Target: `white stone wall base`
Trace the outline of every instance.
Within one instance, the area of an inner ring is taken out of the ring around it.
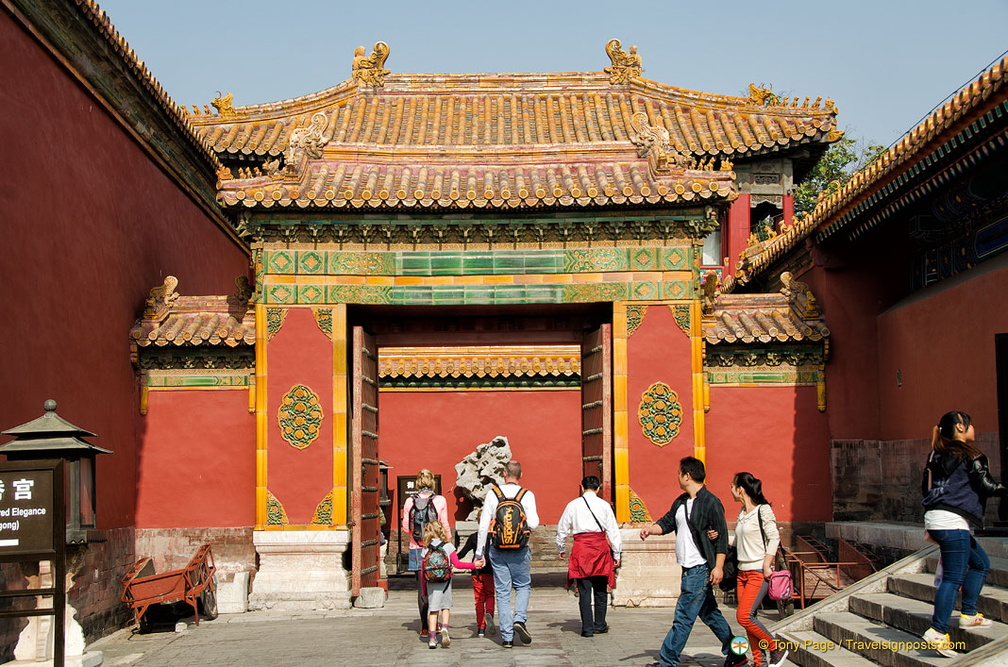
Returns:
[[[344,531],[255,531],[252,537],[259,556],[259,570],[255,577],[248,603],[251,610],[272,610],[295,611],[350,609],[350,573],[343,568],[344,554],[349,546],[350,532]]]
[[[621,532],[622,544],[621,566],[617,573],[616,586],[613,591],[612,605],[630,607],[671,607],[676,604],[681,588],[681,568],[675,561],[675,536],[651,536],[645,541],[640,540],[639,529],[623,528]]]

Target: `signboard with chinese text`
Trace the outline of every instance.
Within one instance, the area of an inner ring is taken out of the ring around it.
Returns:
[[[56,487],[57,469],[42,462],[9,462],[0,464],[0,557],[55,552],[57,540],[63,541],[62,527],[62,507],[57,507],[56,500],[58,495]]]

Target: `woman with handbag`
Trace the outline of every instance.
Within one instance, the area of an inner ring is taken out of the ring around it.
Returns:
[[[952,648],[948,632],[951,616],[961,587],[962,593],[961,612],[958,619],[959,627],[989,627],[993,623],[977,611],[977,603],[989,570],[989,559],[983,548],[970,532],[983,527],[984,506],[988,497],[1008,495],[1008,489],[991,477],[987,458],[974,443],[974,428],[969,415],[958,410],[944,414],[932,431],[932,449],[925,467],[922,481],[924,526],[928,536],[940,546],[942,579],[936,591],[931,626],[922,637],[941,655],[954,658],[958,655]]]
[[[729,543],[737,548],[738,570],[736,591],[738,603],[736,620],[745,629],[756,667],[763,667],[763,649],[769,652],[768,667],[778,667],[783,664],[789,652],[784,648],[778,648],[776,640],[758,620],[757,614],[768,591],[770,578],[773,572],[772,566],[780,541],[776,519],[769,503],[763,495],[761,481],[748,472],[739,472],[734,477],[730,488],[733,498],[742,505],[734,531],[729,534]]]

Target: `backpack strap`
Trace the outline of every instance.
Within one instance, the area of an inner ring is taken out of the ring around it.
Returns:
[[[520,503],[521,503],[522,499],[526,493],[528,491],[525,489],[520,487],[520,491],[516,494],[517,495],[513,498]]]
[[[501,489],[496,485],[492,486],[492,490],[496,497],[499,502],[505,498],[505,497]]]

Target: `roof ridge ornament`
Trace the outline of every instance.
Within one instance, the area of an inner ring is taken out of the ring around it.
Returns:
[[[648,114],[640,110],[631,117],[631,125],[636,133],[630,137],[630,141],[637,147],[637,155],[641,158],[647,157],[653,173],[665,175],[672,173],[673,169],[681,171],[691,167],[693,163],[690,157],[679,152],[671,143],[669,132],[664,126],[650,126]]]
[[[222,96],[220,91],[217,91],[217,97],[209,102],[215,108],[222,119],[232,118],[237,115],[232,103],[233,101],[233,93],[228,93]]]
[[[607,43],[605,48],[613,66],[604,68],[605,73],[610,74],[610,84],[616,85],[629,82],[632,78],[639,77],[643,70],[641,56],[637,54],[637,45],[630,46],[630,52],[626,53],[621,47],[621,41],[617,39],[610,39]]]
[[[794,278],[791,272],[785,270],[780,276],[780,280],[783,286],[779,292],[787,297],[795,313],[803,320],[815,320],[821,318],[822,312],[815,297],[807,284]]]
[[[154,287],[150,291],[145,303],[145,309],[143,315],[145,319],[161,319],[167,314],[173,304],[180,296],[176,289],[179,282],[175,276],[169,275],[164,278],[163,284]]]
[[[352,63],[352,78],[364,84],[376,87],[383,87],[385,77],[391,72],[383,67],[390,51],[388,46],[385,42],[379,41],[374,44],[374,49],[370,56],[364,57],[365,50],[363,46],[357,46]]]

